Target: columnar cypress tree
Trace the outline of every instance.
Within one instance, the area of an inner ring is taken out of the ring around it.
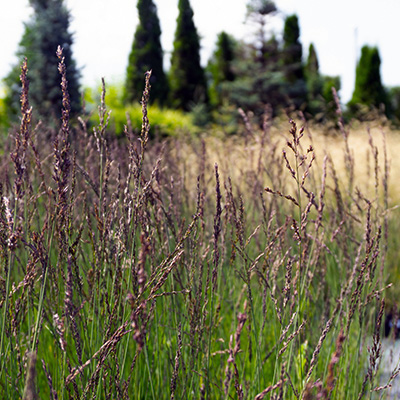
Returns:
[[[387,106],[387,95],[381,81],[380,70],[381,59],[380,58],[378,49],[375,47],[363,46],[361,52],[361,56],[356,69],[356,76],[355,87],[351,101],[349,103],[350,108],[358,107],[356,105],[365,105],[369,107],[378,107],[383,104]]]
[[[152,70],[151,87],[152,85],[150,102],[158,101],[161,105],[166,102],[168,93],[168,85],[166,76],[163,69],[163,53],[160,39],[161,33],[160,23],[157,14],[157,9],[152,0],[138,0],[137,6],[139,18],[139,23],[136,29],[128,64],[125,91],[125,100],[128,102],[140,101],[144,87],[144,76],[146,71]]]
[[[296,107],[300,107],[306,100],[306,86],[304,78],[304,74],[302,60],[302,46],[299,39],[300,37],[300,29],[297,15],[291,15],[286,18],[284,26],[283,39],[283,55],[282,57],[284,72],[288,86],[287,93],[290,100]]]
[[[288,78],[291,80],[302,79],[304,76],[303,72],[302,59],[302,46],[299,39],[300,37],[300,31],[298,19],[297,15],[291,15],[286,18],[284,26],[283,39],[284,43],[283,44],[284,51],[283,58],[284,65],[292,67],[288,73]]]
[[[76,113],[80,111],[81,97],[79,91],[79,73],[72,55],[73,38],[69,30],[70,14],[63,4],[63,0],[29,0],[34,12],[31,19],[25,26],[25,31],[19,46],[18,55],[21,59],[26,56],[28,60],[28,76],[30,83],[30,101],[37,115],[46,120],[60,117],[62,104],[62,94],[60,86],[61,79],[58,70],[58,60],[56,54],[58,45],[62,46],[67,70],[68,89],[71,103],[71,112]],[[9,87],[8,92],[8,102],[12,104],[18,102],[19,94],[15,80],[20,66],[16,66],[5,80]]]
[[[305,66],[306,74],[310,76],[315,75],[319,75],[319,64],[317,54],[314,46],[312,42],[309,46],[309,50],[306,67]]]
[[[224,95],[222,86],[224,82],[231,82],[235,79],[235,75],[232,64],[235,58],[234,49],[235,43],[234,39],[225,32],[221,32],[218,36],[217,40],[216,49],[209,62],[207,69],[211,75],[212,83],[210,87],[210,98],[213,104],[220,105],[222,102]]]
[[[307,103],[308,101],[307,109],[310,113],[314,115],[321,111],[321,100],[323,84],[324,84],[323,79],[319,72],[319,65],[316,51],[312,42],[309,47],[309,51],[308,55],[307,62],[304,69],[304,73],[306,81],[308,96]]]
[[[171,60],[170,76],[171,100],[173,106],[188,111],[196,103],[207,103],[208,101],[205,74],[200,62],[200,43],[198,34],[193,19],[193,11],[188,0],[179,0],[178,4],[179,14],[177,20],[177,24],[174,41],[174,47]]]

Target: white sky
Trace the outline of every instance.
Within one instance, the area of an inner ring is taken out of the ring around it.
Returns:
[[[299,17],[303,50],[306,57],[309,43],[313,42],[316,48],[319,60],[321,73],[331,75],[340,75],[342,79],[342,87],[341,94],[343,101],[349,100],[354,86],[356,58],[363,44],[378,45],[382,61],[381,72],[384,84],[388,86],[400,86],[400,52],[398,46],[400,35],[400,0],[329,0],[276,0],[276,5],[282,11],[272,24],[271,28],[279,35],[282,30],[282,21],[285,15],[296,13]],[[82,67],[82,84],[92,86],[98,83],[103,75],[108,81],[123,80],[137,20],[136,0],[66,0],[66,4],[72,15],[71,31],[74,35],[74,55],[79,67]],[[251,28],[243,24],[245,15],[247,0],[190,0],[195,14],[195,23],[202,40],[202,62],[204,66],[214,47],[217,34],[224,30],[238,38],[251,39]],[[28,20],[31,12],[27,0],[0,0],[0,78],[4,77],[9,71],[16,59],[14,55],[23,32],[23,22]],[[168,61],[172,47],[177,15],[177,0],[154,0],[157,5],[162,31],[162,45]]]

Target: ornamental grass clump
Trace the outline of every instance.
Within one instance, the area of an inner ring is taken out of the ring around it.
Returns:
[[[35,112],[29,105],[28,62],[22,63],[21,124],[4,139],[5,152],[0,161],[0,397],[9,399],[32,398],[70,399],[143,399],[176,398],[199,399],[301,399],[388,398],[399,373],[395,368],[387,383],[380,380],[381,343],[386,293],[390,290],[386,262],[391,234],[388,192],[389,168],[384,141],[384,167],[379,166],[378,145],[369,136],[370,186],[359,185],[347,129],[341,121],[345,173],[337,167],[341,161],[327,153],[320,159],[309,127],[299,128],[294,120],[280,127],[280,135],[275,136],[271,110],[267,107],[262,128],[253,124],[250,116],[240,109],[246,129],[243,138],[237,137],[218,145],[216,138],[172,137],[159,142],[149,138],[151,120],[147,117],[151,71],[146,73],[142,103],[142,128],[135,134],[127,121],[124,140],[114,138],[107,132],[111,114],[106,105],[104,80],[97,125],[90,128],[85,116],[72,123],[62,48],[57,51],[63,101],[60,128],[55,137],[43,123],[33,124]]]

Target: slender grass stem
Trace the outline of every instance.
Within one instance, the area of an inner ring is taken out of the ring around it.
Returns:
[[[150,368],[148,353],[147,345],[147,341],[145,338],[145,340],[144,349],[143,347],[145,357],[147,370],[148,374],[148,379],[150,383],[150,385],[152,397],[153,400],[156,400],[155,391],[154,393],[153,377],[152,372]]]
[[[5,338],[5,334],[6,330],[5,328],[7,319],[8,305],[9,294],[10,290],[11,272],[11,265],[12,265],[11,261],[13,257],[10,254],[8,258],[9,259],[8,266],[6,282],[6,288],[5,286],[6,291],[6,295],[4,300],[3,309],[3,315],[1,328],[1,332],[0,355],[2,360],[1,363],[0,377],[2,375],[4,371],[4,367],[7,357],[6,358],[6,353],[3,353],[3,349]]]

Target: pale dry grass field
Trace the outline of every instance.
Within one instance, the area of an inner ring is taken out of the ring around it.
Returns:
[[[388,186],[388,206],[395,208],[400,201],[400,187],[397,182],[400,178],[400,131],[387,127],[380,126],[376,123],[368,124],[358,124],[354,128],[346,125],[347,143],[343,134],[340,130],[327,132],[319,126],[306,126],[302,140],[302,148],[307,149],[311,144],[315,158],[312,167],[312,171],[316,181],[320,180],[324,158],[327,157],[327,167],[329,171],[335,170],[340,185],[345,191],[349,184],[350,172],[353,167],[353,186],[358,189],[372,201],[376,198],[376,190],[382,199],[382,183],[385,173],[389,173]],[[197,140],[180,141],[173,151],[185,177],[185,182],[192,182],[197,176],[199,169],[199,157],[202,152],[206,155],[206,162],[218,164],[222,176],[226,179],[230,177],[242,191],[246,192],[246,177],[261,168],[274,170],[278,166],[282,167],[283,151],[290,136],[289,130],[291,126],[289,122],[281,119],[267,127],[263,132],[254,125],[243,134],[231,136],[205,135],[201,142]],[[264,161],[268,153],[274,153],[274,159],[279,162],[274,165],[265,165]],[[351,168],[346,160],[346,145],[351,159]],[[303,126],[300,121],[296,121],[299,128]],[[265,182],[264,186],[269,186],[272,182]],[[207,180],[213,179],[211,172]],[[205,168],[206,171],[212,171],[212,168]],[[284,181],[285,186],[291,182]]]
[[[362,125],[353,129],[349,129],[348,141],[350,150],[354,160],[354,171],[357,184],[366,192],[370,194],[374,192],[375,180],[374,174],[375,164],[374,156],[371,145],[372,144],[377,151],[378,166],[380,175],[384,174],[385,162],[385,150],[387,153],[387,159],[390,177],[388,182],[389,196],[389,204],[394,207],[400,200],[400,188],[397,183],[400,177],[400,131],[390,129],[385,127]],[[313,135],[315,146],[315,150],[319,159],[326,153],[329,154],[334,163],[339,176],[345,179],[347,174],[346,165],[344,158],[345,142],[342,135],[328,136],[313,130]]]

